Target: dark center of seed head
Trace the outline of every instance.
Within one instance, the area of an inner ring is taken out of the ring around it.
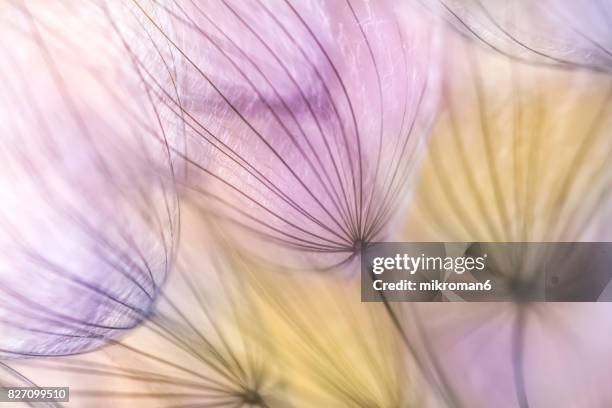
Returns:
[[[261,396],[257,391],[252,390],[248,390],[243,394],[242,398],[245,404],[255,405],[259,405],[263,403],[263,400]]]
[[[354,241],[353,246],[354,251],[357,252],[364,250],[367,246],[368,245],[367,241],[360,239],[358,239]]]

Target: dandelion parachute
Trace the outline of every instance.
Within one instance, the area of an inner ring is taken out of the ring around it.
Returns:
[[[174,124],[178,159],[187,169],[182,183],[205,212],[214,213],[230,226],[240,226],[239,235],[306,252],[328,255],[338,261],[350,259],[363,243],[389,235],[389,222],[410,187],[409,180],[431,118],[435,49],[436,39],[418,3],[367,2],[357,1],[327,2],[260,1],[244,2],[222,0],[213,2],[135,2],[134,10],[171,75],[159,76],[151,68],[147,76],[151,91],[167,109],[166,121]]]
[[[153,104],[148,103],[139,80],[108,17],[111,10],[92,4],[57,2],[40,7],[37,1],[3,3],[0,46],[3,57],[0,63],[0,131],[2,135],[0,181],[0,355],[10,357],[71,354],[102,346],[107,339],[127,332],[146,317],[172,264],[177,230],[177,211],[170,158],[163,142],[163,129],[155,125]],[[150,143],[155,135],[158,143]]]
[[[485,50],[472,42],[454,37],[449,39],[444,83],[442,87],[443,103],[420,175],[404,239],[466,242],[464,251],[453,256],[481,256],[488,253],[486,273],[473,277],[478,280],[492,278],[500,290],[507,290],[509,302],[494,304],[458,304],[450,310],[443,305],[418,305],[411,308],[401,326],[423,353],[438,361],[464,406],[502,405],[508,401],[520,407],[543,406],[571,403],[584,406],[601,404],[608,397],[601,393],[583,393],[584,384],[573,380],[583,375],[591,376],[604,347],[595,340],[591,346],[577,351],[570,345],[589,340],[607,323],[609,311],[605,304],[524,303],[522,289],[537,289],[542,285],[553,290],[576,289],[581,283],[571,278],[563,282],[563,274],[597,277],[589,262],[598,257],[601,268],[607,269],[610,257],[605,244],[595,243],[589,249],[597,248],[597,255],[573,250],[571,242],[609,241],[611,212],[610,201],[610,102],[612,87],[609,76],[582,70],[568,70],[519,62],[514,58]],[[523,242],[569,242],[555,251],[528,251]],[[454,378],[469,378],[479,387],[468,390]],[[512,242],[497,253],[489,242]],[[538,386],[541,377],[556,385],[550,388]],[[609,376],[603,375],[594,380],[600,385],[609,381]],[[557,361],[555,370],[543,363]],[[571,390],[561,398],[557,389]],[[579,373],[577,377],[567,376],[568,372]],[[575,330],[576,321],[585,326]]]

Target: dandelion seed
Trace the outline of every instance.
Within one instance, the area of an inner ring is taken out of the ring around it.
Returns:
[[[564,271],[571,275],[598,272],[588,269],[590,258],[579,251],[555,252],[521,250],[520,242],[606,241],[609,236],[610,204],[610,103],[612,84],[606,75],[531,66],[498,54],[487,53],[471,44],[451,38],[448,65],[443,86],[444,105],[432,135],[407,229],[408,240],[468,241],[465,255],[477,256],[488,253],[486,278],[496,279],[502,292],[506,288],[509,302],[498,304],[456,304],[451,311],[444,305],[421,305],[412,307],[402,322],[402,329],[421,352],[441,367],[462,406],[494,406],[512,403],[520,408],[572,403],[583,406],[598,406],[609,398],[604,384],[610,379],[604,375],[589,385],[592,392],[585,393],[577,377],[599,371],[598,358],[609,358],[593,334],[608,328],[608,307],[602,304],[578,305],[524,303],[524,288],[534,288],[538,284],[563,286],[561,279],[546,283],[544,261],[562,276]],[[510,250],[495,253],[486,242],[517,242]],[[573,326],[578,321],[585,323],[578,331]]]
[[[303,252],[319,254],[322,266],[350,261],[363,244],[389,235],[396,207],[406,199],[410,175],[431,116],[436,39],[417,4],[398,5],[387,2],[342,1],[338,3],[277,1],[238,2],[221,0],[202,4],[192,1],[154,1],[150,4],[134,0],[134,9],[164,60],[171,61],[176,77],[171,87],[152,72],[148,76],[152,91],[175,117],[177,141],[185,141],[185,150],[176,149],[178,158],[187,164],[186,188],[205,211],[216,215],[230,226],[240,226],[238,237],[246,235],[252,240],[269,242]]]
[[[448,75],[444,89],[445,99],[444,106],[431,138],[430,148],[421,173],[414,209],[411,239],[453,241],[508,242],[606,241],[610,236],[610,156],[612,145],[609,135],[612,84],[607,76],[530,67],[515,63],[507,58],[486,54],[471,46],[460,43],[455,47],[459,55],[449,60]]]
[[[163,129],[154,124],[154,108],[147,102],[131,63],[127,61],[117,34],[108,23],[102,9],[96,5],[59,2],[36,8],[39,2],[16,1],[3,4],[0,45],[3,57],[0,63],[0,131],[2,135],[0,184],[0,356],[9,357],[73,354],[101,346],[107,339],[128,332],[146,317],[173,262],[177,228],[177,210],[169,155],[163,143]],[[158,144],[149,142],[153,135],[157,136]]]

